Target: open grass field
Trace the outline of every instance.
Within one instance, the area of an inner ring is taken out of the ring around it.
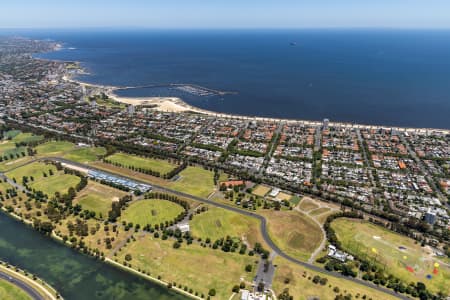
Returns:
[[[280,192],[277,196],[276,199],[282,201],[282,200],[286,200],[289,201],[293,196],[284,192]]]
[[[5,155],[8,159],[12,159],[10,157],[11,153],[14,157],[15,158],[16,154],[22,155],[22,152],[27,153],[26,147],[22,146],[18,147],[16,147],[16,143],[14,141],[6,140],[1,140],[0,143],[0,156],[5,157]]]
[[[210,171],[204,169],[200,167],[192,167],[190,166],[185,169],[179,173],[180,178],[177,181],[169,182],[167,186],[175,190],[197,196],[202,197],[206,197],[213,192],[215,188],[214,183],[214,173]]]
[[[107,216],[111,208],[111,203],[128,194],[127,193],[102,184],[94,181],[89,181],[87,186],[80,192],[78,194],[74,201],[74,204],[80,204],[84,210],[94,211],[96,213],[96,217],[103,219]]]
[[[332,277],[314,272],[297,265],[291,263],[280,257],[276,257],[273,263],[279,266],[276,269],[272,288],[278,296],[285,288],[289,289],[289,293],[296,300],[304,300],[315,299],[314,296],[318,299],[335,299],[336,296],[340,294],[344,295],[351,294],[353,299],[392,300],[397,299],[397,298],[364,286],[342,279]],[[308,277],[312,279],[316,275],[329,279],[326,285],[314,284]],[[337,293],[333,291],[335,287],[339,287],[339,292]],[[289,279],[287,284],[285,279]],[[367,297],[363,298],[364,294]]]
[[[268,211],[264,210],[259,212],[267,219],[269,235],[279,248],[283,250],[287,253],[303,261],[307,261],[315,249],[319,246],[323,236],[320,228],[309,216],[297,211]]]
[[[339,240],[346,251],[362,256],[382,267],[386,267],[386,271],[408,283],[420,281],[426,284],[430,291],[435,292],[440,291],[447,295],[450,293],[450,270],[449,265],[433,256],[432,251],[429,247],[421,247],[420,244],[416,244],[414,240],[365,221],[359,220],[341,218],[332,222],[332,227],[335,231]],[[434,263],[438,263],[437,274],[433,272],[435,268]],[[427,279],[427,275],[431,275],[432,279]],[[407,270],[407,267],[412,268],[412,271]]]
[[[169,162],[166,160],[151,158],[142,157],[123,153],[115,153],[115,154],[108,156],[107,159],[113,162],[118,163],[126,167],[130,167],[149,169],[158,172],[162,175],[164,175],[168,173],[177,167],[177,165]]]
[[[34,162],[23,166],[6,173],[7,176],[12,179],[15,178],[18,183],[21,183],[23,176],[33,177],[35,179],[29,182],[30,187],[43,192],[50,196],[54,196],[55,192],[59,192],[62,194],[66,193],[69,188],[74,187],[79,183],[80,179],[79,177],[72,175],[65,174],[61,171],[57,171],[54,165],[38,162]],[[54,175],[50,176],[49,171],[51,169]],[[49,176],[44,177],[44,172]]]
[[[78,148],[64,155],[63,158],[73,161],[81,163],[87,163],[95,161],[99,159],[99,156],[105,155],[107,150],[103,147],[84,147],[82,148]]]
[[[28,300],[32,299],[27,293],[18,287],[11,283],[5,280],[1,279],[0,280],[0,299],[5,299],[5,300],[9,299],[14,300]]]
[[[34,135],[31,133],[24,133],[20,132],[19,134],[15,135],[12,139],[13,142],[16,143],[23,143],[21,142],[27,143],[39,141],[43,140],[44,137],[42,136]]]
[[[196,237],[201,237],[203,240],[209,237],[213,241],[228,236],[246,241],[252,246],[257,242],[263,243],[261,235],[259,231],[259,221],[253,218],[247,217],[231,211],[216,207],[209,206],[207,211],[194,216],[193,220],[189,222],[191,233]]]
[[[67,174],[55,174],[55,175],[44,178],[42,180],[36,181],[30,185],[33,189],[41,191],[49,196],[54,196],[57,191],[62,195],[66,193],[70,187],[74,187],[80,182],[80,178],[76,176]]]
[[[331,209],[327,207],[320,207],[322,208],[318,208],[311,211],[309,213],[310,216],[316,216],[329,212]]]
[[[149,235],[145,235],[137,238],[137,241],[129,244],[120,252],[118,256],[119,262],[123,262],[126,254],[131,254],[132,258],[130,262],[133,268],[147,271],[154,277],[161,276],[162,280],[169,282],[175,282],[192,289],[204,295],[206,300],[209,289],[215,288],[217,295],[211,299],[230,299],[232,287],[240,282],[240,278],[250,281],[254,277],[254,272],[246,273],[244,269],[247,264],[253,265],[257,258],[235,253],[226,253],[219,250],[213,250],[209,247],[205,248],[197,244],[186,245],[184,241],[180,249],[173,249],[173,240],[167,240],[155,239]]]
[[[0,172],[7,172],[7,171],[22,165],[26,163],[31,160],[32,160],[32,157],[28,156],[27,156],[16,159],[4,161],[0,163]]]
[[[294,206],[296,206],[300,203],[301,199],[299,196],[295,196],[291,197],[290,201],[289,199],[290,203]]]
[[[35,148],[37,152],[37,155],[42,156],[54,156],[61,155],[64,153],[75,149],[75,145],[73,143],[65,141],[51,141],[39,145]]]
[[[29,176],[27,177],[33,176],[35,182],[40,180],[44,178],[43,172],[44,174],[44,171],[47,175],[49,174],[49,170],[52,170],[55,175],[57,171],[55,166],[51,164],[47,164],[39,162],[34,162],[29,164],[18,168],[6,173],[6,174],[10,179],[15,178],[19,184],[22,180],[23,176]]]
[[[311,210],[319,208],[319,205],[314,202],[313,200],[308,197],[303,197],[303,198],[300,203],[299,208],[304,211],[311,211]]]
[[[327,217],[337,212],[337,210],[331,210],[318,216],[315,216],[315,218],[319,223],[323,225],[326,221]]]
[[[125,220],[127,223],[131,222],[134,224],[139,224],[142,226],[149,224],[153,225],[162,223],[162,222],[174,220],[183,210],[181,206],[172,202],[166,200],[152,199],[146,199],[134,202],[122,212],[121,220]]]
[[[267,186],[263,185],[258,185],[253,189],[252,194],[256,195],[257,196],[263,197],[268,193],[270,192],[271,188]]]

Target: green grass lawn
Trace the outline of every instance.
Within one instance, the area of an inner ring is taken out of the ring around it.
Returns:
[[[78,194],[75,200],[75,203],[78,203],[82,206],[83,210],[87,210],[96,212],[96,217],[105,218],[110,210],[113,202],[126,195],[127,193],[99,183],[94,181],[89,181],[88,185],[80,192]]]
[[[75,145],[73,143],[65,141],[51,141],[43,144],[39,145],[36,147],[37,155],[43,156],[60,155],[64,153],[75,149]]]
[[[19,133],[18,135],[14,136],[15,137],[11,140],[14,142],[20,143],[23,142],[27,143],[39,141],[43,139],[45,137],[41,136],[34,135],[31,133]]]
[[[376,263],[381,267],[386,267],[386,271],[401,279],[406,283],[419,281],[425,283],[428,288],[433,292],[441,291],[447,295],[450,291],[449,283],[450,281],[450,268],[446,266],[439,260],[432,256],[432,251],[427,247],[422,247],[414,241],[414,240],[365,221],[350,219],[340,218],[332,222],[332,227],[335,231],[339,240],[346,251],[366,258],[371,261]],[[440,265],[437,275],[433,274],[434,265],[437,261]],[[414,269],[414,273],[409,272],[406,268],[408,265]],[[430,280],[425,278],[429,273],[434,277]],[[403,246],[405,249],[398,248]]]
[[[186,286],[204,295],[205,300],[210,289],[216,289],[216,295],[210,299],[229,299],[232,293],[231,291],[233,286],[239,284],[241,277],[248,282],[252,280],[256,269],[255,262],[259,259],[245,255],[241,255],[237,253],[226,253],[220,250],[213,250],[208,247],[204,248],[197,244],[186,245],[183,241],[181,248],[175,250],[172,246],[174,242],[173,240],[166,240],[156,239],[147,235],[141,237],[137,236],[137,241],[127,244],[125,248],[118,254],[118,260],[122,263],[126,254],[131,254],[132,260],[128,262],[136,269],[140,269],[150,273],[154,277],[161,276],[161,279],[167,282],[175,282],[182,285],[182,287]],[[253,266],[252,272],[245,272],[245,266],[249,264]]]
[[[63,156],[66,159],[77,162],[82,163],[87,163],[92,162],[98,160],[99,156],[105,155],[107,150],[103,147],[85,147],[83,148],[79,148],[72,151],[71,151]]]
[[[171,163],[166,160],[150,158],[143,157],[122,153],[115,153],[115,154],[108,156],[107,159],[113,162],[122,164],[125,167],[131,167],[149,169],[158,172],[162,175],[164,175],[168,173],[177,167],[177,165]]]
[[[70,187],[75,187],[80,182],[80,178],[76,176],[67,174],[55,174],[55,175],[44,178],[41,180],[30,184],[31,188],[38,190],[43,192],[51,197],[57,192],[58,192],[62,195],[66,193]]]
[[[19,159],[8,160],[0,162],[0,172],[7,172],[7,171],[22,165],[26,163],[31,160],[32,160],[32,157],[28,156],[24,156],[26,157],[17,158]]]
[[[5,280],[1,279],[0,280],[0,299],[3,299],[8,300],[6,299],[15,300],[27,300],[32,299],[27,293],[15,285]]]
[[[180,177],[177,181],[171,182],[167,186],[178,191],[201,197],[206,197],[215,190],[214,181],[214,173],[210,171],[204,169],[200,167],[188,167],[180,173]]]
[[[31,176],[35,179],[29,182],[30,187],[43,192],[52,197],[56,192],[60,192],[62,194],[66,193],[70,187],[75,187],[79,183],[80,179],[79,177],[72,175],[65,174],[61,171],[57,171],[56,167],[51,164],[47,164],[39,162],[35,162],[23,166],[6,173],[7,176],[12,179],[15,178],[18,183],[22,183],[23,176],[27,176],[29,179]],[[54,175],[50,176],[49,170],[51,169]],[[44,178],[44,171],[48,175]]]
[[[298,205],[301,200],[302,199],[298,196],[294,196],[289,200],[294,206]]]
[[[134,202],[127,208],[122,213],[121,220],[125,220],[127,223],[140,224],[142,227],[148,224],[153,225],[158,224],[158,225],[162,222],[174,220],[183,210],[181,206],[172,202],[166,200],[152,199],[147,199]]]
[[[20,182],[21,184],[23,176],[28,176],[28,177],[32,176],[34,177],[34,181],[38,181],[45,177],[43,175],[44,171],[47,175],[49,174],[49,170],[52,170],[55,175],[57,171],[55,166],[50,164],[47,164],[39,162],[33,162],[33,163],[23,166],[6,173],[6,174],[10,179],[15,178],[19,184]]]
[[[196,237],[201,237],[203,240],[209,237],[213,242],[218,239],[228,236],[241,239],[243,238],[253,244],[254,242],[255,235],[257,235],[259,230],[259,221],[225,209],[214,207],[208,207],[208,211],[204,212],[194,216],[192,221],[189,222],[192,234]]]
[[[22,153],[27,153],[27,150],[25,146],[16,147],[15,142],[9,141],[3,141],[1,142],[0,143],[0,156],[5,157],[5,156],[9,159],[7,160],[12,160],[10,157],[11,153],[14,157],[13,159],[15,159],[18,157],[15,155],[19,154],[22,158]]]
[[[304,261],[308,260],[314,250],[317,248],[324,237],[319,226],[308,216],[298,211],[274,211],[261,211],[260,214],[267,218],[269,235],[278,247],[294,257]]]

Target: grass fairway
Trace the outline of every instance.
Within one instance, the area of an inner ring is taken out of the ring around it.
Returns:
[[[23,176],[28,176],[28,177],[32,176],[34,177],[34,181],[36,182],[44,178],[43,172],[44,174],[44,171],[47,175],[49,174],[49,170],[52,170],[55,175],[57,172],[56,168],[54,165],[42,163],[40,162],[33,162],[33,163],[26,165],[23,166],[6,173],[6,175],[10,178],[15,178],[19,184],[20,182],[21,184]]]
[[[432,250],[427,247],[422,247],[411,239],[365,221],[359,220],[340,218],[332,222],[332,227],[335,231],[345,250],[363,257],[366,256],[368,260],[375,262],[381,267],[386,267],[386,271],[397,277],[401,278],[405,283],[421,281],[426,284],[430,291],[435,292],[441,291],[447,296],[450,291],[449,283],[450,281],[450,268],[432,256]],[[438,274],[433,273],[435,262],[439,263]],[[407,271],[406,267],[414,268],[414,272]],[[432,279],[427,279],[426,275],[431,275]]]
[[[319,246],[323,236],[320,228],[311,218],[300,212],[296,211],[261,211],[260,214],[267,218],[268,228],[270,236],[280,249],[284,250],[287,253],[303,261],[307,261],[315,249]]]
[[[27,143],[39,141],[43,139],[43,136],[40,136],[34,135],[31,133],[19,133],[19,134],[13,137],[12,140],[15,143],[23,143],[21,142]]]
[[[16,154],[17,154],[21,155],[23,151],[23,153],[27,153],[27,150],[25,146],[16,147],[16,142],[12,140],[0,140],[0,156],[5,157],[6,155],[8,159],[11,160],[10,155],[14,155],[14,159],[16,158]]]
[[[258,185],[253,189],[252,194],[256,195],[257,196],[264,197],[269,191],[270,193],[271,188],[267,186],[263,185]]]
[[[208,211],[200,213],[199,215],[195,215],[192,221],[190,221],[190,230],[195,237],[201,237],[203,240],[209,237],[213,241],[228,236],[242,239],[249,242],[252,246],[257,242],[262,243],[262,238],[259,229],[259,221],[253,218],[247,217],[231,211],[215,207],[209,207]]]
[[[92,162],[98,160],[99,156],[105,155],[107,150],[103,147],[82,147],[84,148],[79,148],[72,151],[71,151],[63,156],[63,158],[73,161],[81,163],[87,163]]]
[[[279,266],[276,269],[273,281],[273,289],[277,295],[283,292],[284,289],[289,289],[289,293],[296,300],[304,300],[313,299],[314,296],[320,299],[334,299],[337,295],[341,294],[345,295],[352,294],[352,299],[393,300],[397,298],[384,293],[346,280],[332,277],[314,272],[292,263],[280,257],[276,257],[273,263]],[[314,284],[308,277],[312,278],[316,275],[329,279],[326,285]],[[339,293],[335,293],[333,290],[335,287],[339,287]],[[286,283],[285,279],[288,279],[288,283]],[[356,297],[357,293],[361,296]],[[366,295],[365,299],[362,295]]]
[[[126,195],[127,193],[99,183],[94,181],[89,181],[87,186],[78,194],[75,200],[75,203],[78,203],[82,206],[83,210],[87,209],[87,210],[96,212],[96,217],[100,217],[105,218],[108,214],[108,212],[111,208],[111,203]]]
[[[15,285],[5,280],[1,279],[0,280],[0,299],[28,300],[32,299],[27,293]]]
[[[179,174],[180,178],[176,181],[168,183],[168,187],[169,187],[175,190],[197,196],[202,197],[206,197],[215,190],[214,181],[214,173],[210,171],[204,169],[200,167],[188,167]]]
[[[126,254],[131,254],[132,258],[130,262],[133,268],[148,271],[154,277],[161,276],[162,280],[169,282],[175,282],[191,289],[205,295],[205,300],[210,289],[214,288],[218,294],[211,299],[229,299],[232,287],[240,282],[241,277],[247,280],[252,280],[254,273],[246,273],[244,269],[247,264],[254,265],[256,258],[245,255],[240,255],[236,253],[226,253],[219,250],[213,250],[209,248],[204,248],[197,244],[187,245],[184,241],[180,249],[173,249],[174,240],[167,240],[155,239],[147,235],[137,237],[137,241],[129,244],[118,255],[119,262],[123,262]]]
[[[0,163],[0,172],[7,172],[7,171],[22,165],[26,163],[31,160],[32,160],[32,157],[28,156],[27,156],[17,159],[4,161]]]
[[[136,201],[123,211],[122,215],[121,220],[125,220],[127,223],[131,222],[134,224],[139,224],[142,226],[149,224],[153,225],[161,223],[167,221],[171,221],[177,217],[184,210],[181,206],[172,202],[166,200],[152,199],[146,199],[144,200]]]
[[[67,174],[57,174],[44,178],[37,182],[35,182],[30,185],[33,189],[41,191],[51,197],[57,192],[58,192],[62,195],[66,193],[70,187],[75,187],[80,182],[80,178],[76,176]]]
[[[6,173],[9,178],[15,178],[18,183],[22,183],[23,176],[28,176],[29,178],[33,175],[34,180],[29,182],[29,186],[34,189],[41,191],[50,196],[54,196],[55,192],[59,192],[62,194],[66,193],[70,187],[75,187],[79,183],[80,179],[79,177],[72,175],[65,174],[61,171],[57,171],[55,166],[51,164],[47,164],[39,162],[35,162],[23,166]],[[54,175],[50,176],[49,171],[51,169]],[[44,177],[44,172],[49,176]]]
[[[164,175],[168,173],[177,167],[177,165],[171,163],[166,160],[150,158],[141,157],[139,156],[122,153],[116,153],[106,158],[114,163],[118,163],[126,167],[130,167],[148,169],[158,172],[162,175]]]
[[[65,141],[52,141],[39,145],[35,148],[37,152],[37,155],[41,156],[45,156],[60,155],[64,153],[69,151],[74,150],[75,146],[73,143]]]

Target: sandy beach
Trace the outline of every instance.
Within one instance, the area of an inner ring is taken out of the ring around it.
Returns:
[[[236,115],[211,111],[192,106],[188,104],[178,97],[121,97],[114,93],[115,90],[120,89],[120,87],[96,85],[76,80],[71,76],[64,76],[64,80],[75,82],[82,86],[100,89],[110,98],[118,102],[134,105],[154,105],[155,109],[166,112],[173,112],[178,113],[187,112],[191,112],[204,114],[222,118],[247,120],[252,121],[279,122],[301,124],[309,126],[319,126],[323,124],[322,121],[316,121],[292,119],[288,119],[265,117],[252,116]],[[329,125],[344,128],[373,129],[378,129],[382,128],[387,129],[391,129],[399,131],[425,134],[431,132],[439,132],[445,134],[450,134],[450,130],[446,129],[430,128],[421,128],[405,127],[378,125],[373,125],[337,122],[329,122]]]

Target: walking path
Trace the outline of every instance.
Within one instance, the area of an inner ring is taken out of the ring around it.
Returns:
[[[336,272],[328,271],[309,262],[304,262],[289,255],[283,251],[273,242],[268,233],[267,222],[266,218],[256,213],[211,200],[192,195],[165,187],[144,181],[108,171],[98,169],[92,166],[72,161],[58,157],[43,157],[39,159],[35,159],[24,164],[25,165],[33,162],[37,160],[49,160],[66,164],[67,167],[73,166],[74,167],[94,170],[112,174],[117,177],[134,181],[145,184],[151,184],[154,190],[173,194],[180,197],[184,197],[195,201],[205,203],[253,218],[260,220],[260,228],[262,236],[266,243],[271,248],[271,252],[293,263],[316,272],[356,283],[388,294],[406,300],[409,298],[394,291],[357,278],[348,277]]]
[[[275,254],[293,263],[319,273],[349,281],[380,291],[405,300],[410,298],[391,290],[360,279],[344,276],[342,274],[335,272],[331,272],[308,262],[301,261],[287,254],[283,251],[273,242],[268,233],[267,222],[266,218],[256,213],[231,206],[218,202],[195,196],[168,188],[150,183],[153,188],[153,190],[170,193],[180,197],[184,197],[196,201],[209,204],[221,208],[250,217],[260,220],[260,228],[262,236],[266,243]],[[65,163],[69,166],[73,166],[95,170],[99,170],[94,167],[57,157],[48,157],[44,159]],[[100,171],[113,174],[117,177],[121,177],[125,179],[133,180],[140,183],[149,184],[149,183],[135,178],[131,178],[120,174],[109,172],[102,170]]]

